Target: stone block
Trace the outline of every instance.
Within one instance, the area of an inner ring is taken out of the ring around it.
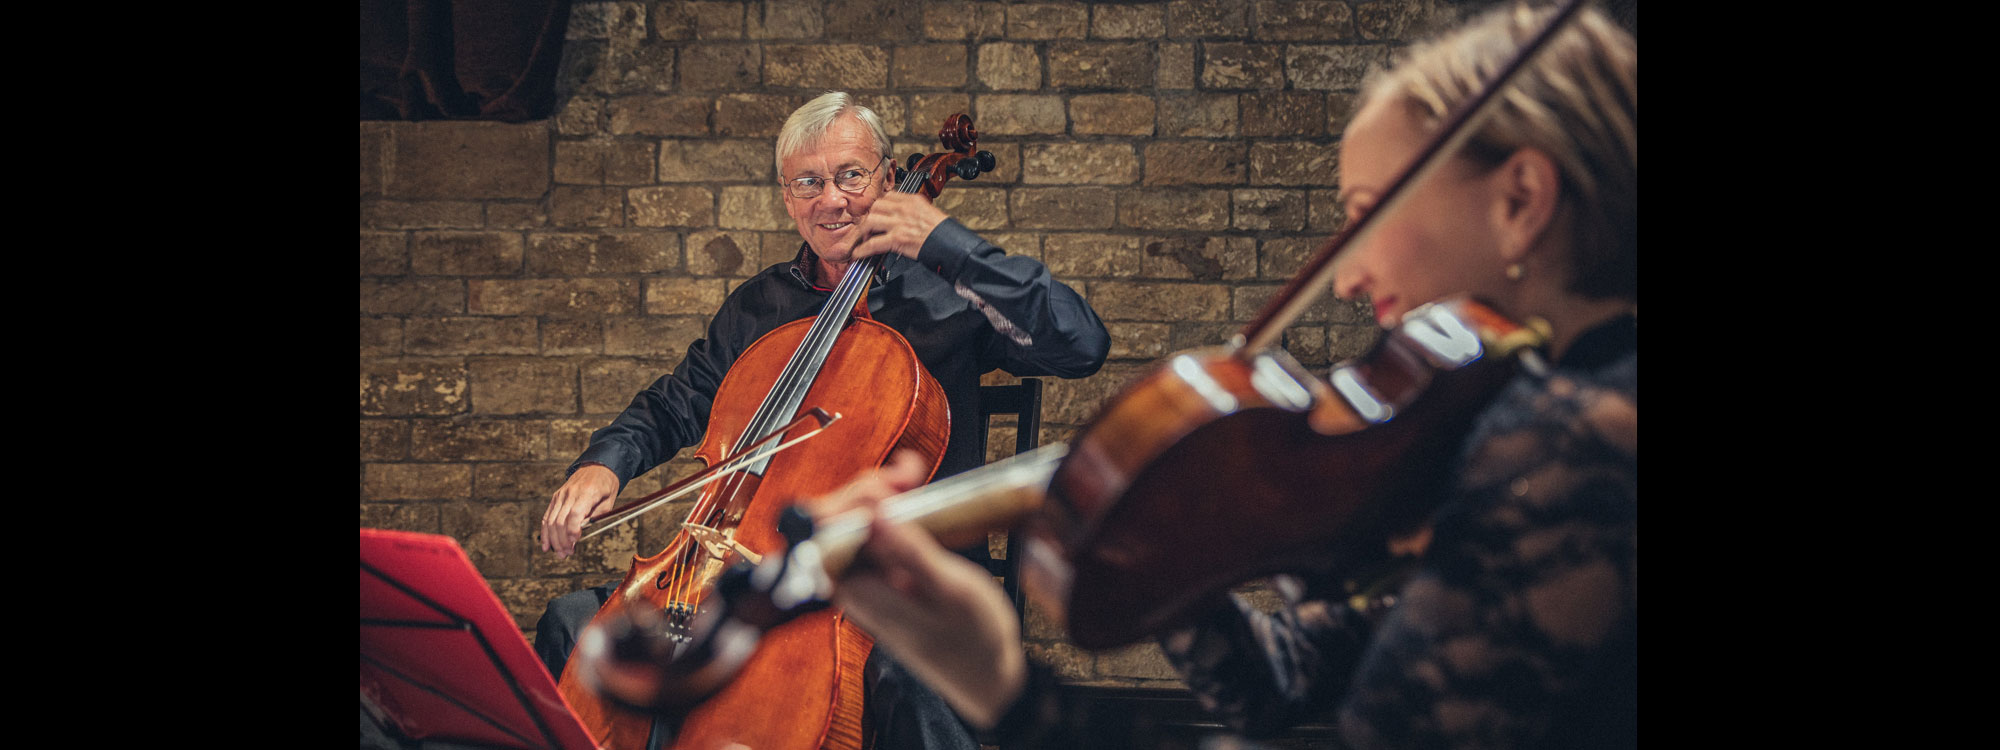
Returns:
[[[574,414],[578,406],[576,367],[568,361],[533,358],[482,358],[469,361],[471,410],[474,414],[497,415]]]
[[[1150,367],[1142,364],[1108,363],[1096,374],[1083,379],[1045,379],[1043,416],[1045,423],[1055,423],[1061,425],[1080,425],[1098,413],[1106,402],[1149,371]],[[1069,434],[1058,435],[1045,431],[1042,445],[1054,440],[1068,440]],[[1101,313],[1104,308],[1097,306]]]
[[[1301,324],[1321,324],[1325,323],[1348,324],[1371,321],[1373,316],[1360,316],[1353,310],[1352,304],[1338,299],[1331,294],[1324,294],[1301,312],[1294,322]],[[1281,287],[1274,285],[1243,285],[1234,289],[1233,320],[1249,321],[1274,297]]]
[[[1253,25],[1252,35],[1257,39],[1292,41],[1332,41],[1354,38],[1354,15],[1347,3],[1334,0],[1258,0],[1252,9]]]
[[[1377,1],[1357,3],[1354,12],[1355,25],[1360,36],[1369,40],[1395,40],[1408,38],[1414,30],[1428,28],[1446,28],[1458,19],[1457,9],[1404,2]]]
[[[1080,39],[1085,37],[1088,27],[1088,7],[1082,3],[1035,3],[1033,4],[1007,5],[1006,37],[1012,39],[1047,40],[1062,39]]]
[[[1327,327],[1328,339],[1329,360],[1338,362],[1359,357],[1366,353],[1374,346],[1384,332],[1373,323],[1362,325],[1331,325]],[[1364,302],[1352,303],[1361,310],[1361,315],[1372,319],[1372,307]]]
[[[635,45],[646,37],[646,4],[639,2],[580,3],[571,9],[569,22],[565,30],[565,40],[573,41],[590,40],[606,40]]]
[[[558,141],[556,145],[555,166],[555,181],[560,184],[610,185],[651,183],[654,176],[654,146],[651,142],[624,140],[594,140],[590,141]]]
[[[1117,42],[1059,42],[1051,44],[1048,54],[1048,86],[1052,88],[1092,88],[1145,89],[1154,82],[1155,61],[1149,44]]]
[[[399,419],[362,419],[359,423],[359,459],[364,462],[390,462],[399,461],[407,457],[409,449],[410,426],[407,421]]]
[[[412,442],[412,458],[421,461],[522,461],[539,459],[546,437],[546,426],[534,420],[480,418],[476,419],[418,420],[413,423]]]
[[[1221,42],[1212,42],[1203,44],[1202,87],[1208,89],[1279,89],[1284,86],[1285,74],[1282,56],[1283,50],[1281,45]]]
[[[825,28],[825,20],[820,3],[795,0],[775,0],[762,3],[748,12],[747,37],[753,39],[813,39],[821,36]]]
[[[1049,95],[984,94],[977,98],[978,111],[974,118],[981,133],[1004,134],[1011,136],[1053,135],[1065,133],[1067,128],[1065,108],[1061,97]]]
[[[1000,4],[989,2],[936,2],[926,4],[923,10],[923,24],[925,36],[930,39],[943,40],[989,39],[1003,37],[1006,32],[1006,7]]]
[[[1132,5],[1098,4],[1093,7],[1090,28],[1090,37],[1102,39],[1156,39],[1165,36],[1165,12],[1163,6],[1156,4],[1136,4]]]
[[[467,408],[467,374],[463,362],[456,360],[398,360],[363,362],[360,369],[360,413],[364,416],[445,416],[464,413]]]
[[[1158,279],[1187,279],[1203,281],[1246,279],[1254,275],[1256,261],[1255,239],[1247,237],[1230,237],[1205,235],[1167,237],[1147,242],[1143,247],[1142,277]]]
[[[1150,362],[1172,353],[1166,346],[1170,327],[1166,324],[1156,323],[1118,322],[1105,324],[1112,340],[1108,358],[1113,360],[1132,359]]]
[[[905,132],[926,138],[934,138],[945,118],[958,113],[971,113],[971,96],[961,93],[939,93],[935,94],[915,94],[910,97]],[[976,121],[983,135],[989,131],[985,121],[981,119]],[[991,150],[991,146],[982,142],[980,147]],[[903,155],[904,151],[896,150],[895,155]]]
[[[708,188],[690,185],[674,185],[631,189],[627,193],[629,204],[627,219],[631,225],[647,227],[706,227],[715,225],[714,195]]]
[[[470,497],[471,481],[471,466],[461,463],[372,463],[364,465],[362,492],[366,500],[462,500]]]
[[[766,86],[817,89],[879,89],[887,86],[889,57],[887,50],[877,45],[845,44],[808,45],[770,44],[765,47],[763,76]]]
[[[538,461],[533,462],[484,463],[473,465],[473,487],[471,499],[489,501],[539,502],[545,507],[557,487],[563,482],[568,462]]]
[[[687,44],[680,49],[680,89],[688,91],[738,91],[757,88],[761,84],[762,57],[760,45],[732,43]]]
[[[749,276],[757,270],[757,238],[754,233],[741,231],[705,231],[692,232],[688,237],[688,273],[698,276]]]
[[[592,96],[578,95],[570,98],[560,106],[552,118],[557,134],[572,137],[579,137],[597,135],[603,132],[607,125],[605,121],[605,101],[601,98]]]
[[[1229,193],[1225,190],[1175,190],[1126,191],[1119,198],[1117,212],[1119,225],[1138,229],[1198,231],[1218,231],[1229,228]]]
[[[1151,97],[1137,94],[1089,94],[1074,96],[1070,101],[1070,118],[1076,135],[1106,135],[1151,136],[1155,128],[1155,102]]]
[[[538,233],[530,235],[527,253],[527,270],[531,276],[566,277],[656,273],[676,271],[682,268],[679,237],[671,232],[643,230],[595,233]]]
[[[491,275],[520,273],[524,251],[521,235],[516,232],[483,232],[421,231],[413,234],[411,245],[411,272],[420,275]]]
[[[541,353],[546,356],[557,356],[602,353],[604,344],[603,323],[597,319],[572,319],[554,318],[541,324]]]
[[[1239,100],[1242,114],[1242,134],[1249,137],[1320,136],[1327,132],[1326,95],[1318,92],[1300,91],[1268,91],[1243,94]]]
[[[468,311],[478,315],[539,315],[569,317],[593,317],[636,313],[640,297],[638,280],[631,279],[596,278],[579,279],[473,280],[467,283]]]
[[[711,315],[720,305],[726,295],[725,285],[718,279],[697,279],[656,278],[647,280],[645,302],[647,315]]]
[[[1288,280],[1302,269],[1304,264],[1324,243],[1326,237],[1285,237],[1264,240],[1259,248],[1258,277],[1263,279]]]
[[[920,44],[896,48],[892,56],[892,85],[898,89],[921,88],[961,88],[967,82],[967,47],[963,44]]]
[[[1113,193],[1109,189],[1100,187],[1062,187],[1058,188],[1015,188],[1010,196],[1010,211],[1015,227],[1030,229],[1103,229],[1111,226],[1116,215]]]
[[[1382,45],[1316,45],[1298,44],[1285,47],[1286,67],[1292,88],[1300,90],[1347,90],[1358,89],[1370,65],[1386,65],[1390,55],[1390,48]]]
[[[882,122],[885,133],[891,137],[893,143],[894,139],[908,133],[905,124],[908,118],[908,109],[904,96],[897,94],[874,95],[866,94],[858,94],[853,97],[860,105],[868,108],[876,113]]]
[[[537,322],[533,317],[422,317],[410,317],[406,326],[406,350],[409,354],[430,356],[480,354],[534,354],[539,352]]]
[[[360,343],[359,350],[361,358],[393,357],[403,352],[403,321],[399,318],[372,318],[364,317],[360,319],[359,331]]]
[[[695,341],[704,337],[706,319],[699,316],[646,316],[610,318],[604,322],[603,331],[604,354],[648,358],[654,365],[665,364],[657,374],[663,374],[679,363],[687,347]]]
[[[517,230],[541,228],[548,225],[549,217],[544,202],[539,201],[531,202],[501,203],[489,203],[486,207],[486,227],[496,229],[512,229]]]
[[[538,549],[538,545],[524,530],[536,529],[546,502],[537,507],[531,503],[488,503],[454,502],[441,506],[441,524],[445,533],[458,541],[477,570],[486,578],[519,577],[527,574],[531,549]]]
[[[1239,115],[1238,96],[1231,94],[1192,94],[1176,96],[1161,96],[1158,101],[1158,135],[1162,137],[1216,137],[1231,138],[1237,136],[1239,131]]]
[[[418,315],[464,313],[467,298],[465,281],[457,279],[392,278],[380,280],[361,280],[359,292],[359,313],[366,315]]]
[[[1067,643],[1051,641],[1024,643],[1027,657],[1035,662],[1047,665],[1059,679],[1068,682],[1075,682],[1091,678],[1094,672],[1095,656],[1089,652]]]
[[[1273,230],[1298,231],[1306,227],[1307,203],[1305,192],[1301,190],[1255,189],[1239,189],[1232,192],[1233,214],[1232,225],[1235,229],[1251,231]]]
[[[635,395],[671,371],[672,367],[662,367],[658,361],[638,359],[605,359],[584,364],[580,369],[583,414],[615,415],[631,403]],[[577,447],[577,452],[587,445],[587,430],[583,435],[585,442]],[[604,425],[600,422],[587,429],[593,430]]]
[[[1046,143],[1025,145],[1023,152],[1024,160],[1022,178],[1023,184],[1094,184],[1119,185],[1136,183],[1140,169],[1136,156],[1130,144],[1116,143]]]
[[[380,194],[384,180],[385,158],[390,138],[389,123],[362,121],[359,130],[359,196],[364,197]]]
[[[711,99],[701,96],[640,95],[621,97],[608,101],[609,130],[614,135],[663,136],[706,136],[710,134],[709,119]]]
[[[781,190],[774,185],[758,185],[754,186],[727,186],[722,189],[720,217],[716,224],[725,229],[775,231],[796,228],[796,222],[786,213]]]
[[[1304,366],[1322,370],[1332,364],[1333,360],[1328,356],[1326,327],[1321,326],[1294,326],[1286,329],[1281,337],[1280,348],[1284,349],[1296,360]]]
[[[1167,35],[1174,38],[1199,37],[1241,37],[1247,34],[1247,22],[1245,16],[1245,4],[1237,0],[1173,0],[1167,4]]]
[[[717,98],[714,105],[715,134],[724,137],[751,138],[775,138],[784,122],[795,109],[807,100],[802,97],[767,94],[728,94]]]
[[[1034,45],[1014,42],[994,42],[979,45],[976,68],[979,81],[989,88],[996,90],[1030,90],[1040,88],[1042,81],[1042,61]]]
[[[550,185],[549,127],[545,121],[522,124],[463,121],[400,123],[391,128],[394,147],[382,193],[393,199],[477,199],[540,198]]]
[[[625,190],[617,187],[580,187],[558,186],[551,191],[549,218],[554,225],[565,227],[614,227],[623,225],[625,213]]]
[[[883,43],[916,39],[922,33],[925,13],[923,0],[827,0],[826,15],[826,30],[828,38]]]
[[[434,504],[372,503],[362,502],[360,506],[360,527],[440,534],[438,506]]]
[[[1193,43],[1169,43],[1163,42],[1158,44],[1158,60],[1155,78],[1156,84],[1160,89],[1193,89],[1195,82],[1195,71],[1196,49]]]
[[[1302,141],[1256,143],[1251,146],[1249,180],[1251,185],[1304,186],[1329,186],[1338,184],[1339,144]]]
[[[688,2],[694,38],[707,40],[716,39],[740,39],[744,36],[746,3],[736,2]]]
[[[1097,655],[1097,673],[1099,677],[1146,679],[1179,680],[1180,674],[1168,663],[1158,643],[1146,642],[1102,652]]]
[[[360,225],[364,228],[383,230],[439,228],[477,228],[484,225],[484,213],[480,203],[460,201],[427,201],[411,202],[384,200],[361,201],[360,210]]]
[[[1175,321],[1222,321],[1228,319],[1230,306],[1230,288],[1227,284],[1204,283],[1100,281],[1093,284],[1093,306],[1106,320],[1168,322]]]
[[[1345,211],[1341,203],[1338,188],[1332,189],[1314,189],[1308,191],[1309,206],[1308,229],[1331,236],[1345,227]]]
[[[1246,146],[1239,142],[1217,141],[1157,141],[1146,144],[1144,185],[1243,185],[1246,173]]]
[[[971,184],[954,179],[936,200],[936,205],[948,215],[956,219],[970,229],[980,232],[1007,227],[1009,223],[1007,192],[1003,189],[966,187]]]
[[[1043,260],[1052,274],[1059,279],[1132,277],[1139,273],[1143,260],[1140,248],[1142,239],[1138,236],[1088,233],[1051,234],[1044,242]]]
[[[398,275],[409,272],[409,261],[408,234],[401,232],[374,232],[360,231],[359,244],[359,269],[361,275]]]

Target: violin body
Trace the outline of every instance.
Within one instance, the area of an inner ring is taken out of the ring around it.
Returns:
[[[1417,528],[1442,499],[1453,461],[1477,412],[1516,371],[1512,358],[1491,355],[1486,346],[1513,337],[1520,328],[1473,302],[1436,306],[1384,337],[1367,357],[1335,369],[1332,383],[1308,375],[1279,348],[1253,354],[1221,348],[1180,353],[1118,395],[1083,429],[1053,476],[1042,512],[1028,524],[1033,541],[1024,548],[1024,581],[1040,606],[1062,614],[1073,642],[1091,650],[1123,645],[1173,626],[1200,603],[1256,576],[1286,571],[1347,569],[1384,555],[1383,540]]]
[[[860,471],[880,465],[897,449],[915,450],[937,468],[949,434],[948,406],[942,389],[898,333],[877,321],[860,317],[849,319],[803,402],[842,415],[823,439],[808,440],[772,457],[762,478],[746,473],[708,486],[690,512],[690,521],[714,527],[760,556],[782,552],[787,545],[778,531],[778,514],[796,499],[820,496],[840,486]],[[754,748],[858,748],[862,746],[862,670],[873,641],[834,610],[821,610],[773,629],[736,681],[679,720],[672,747],[710,749],[738,744]],[[730,454],[738,441],[753,439],[745,430],[778,374],[805,341],[813,318],[782,325],[753,343],[732,366],[718,390],[698,459],[711,464]],[[639,558],[592,623],[604,621],[633,606],[668,612],[705,600],[712,581],[731,561],[704,554],[685,533],[658,554]],[[655,717],[611,705],[584,686],[573,659],[559,681],[560,690],[599,745],[616,750],[647,748]]]

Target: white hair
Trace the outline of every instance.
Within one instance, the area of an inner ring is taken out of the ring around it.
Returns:
[[[776,164],[781,177],[784,158],[805,150],[818,142],[839,118],[851,114],[868,128],[873,137],[880,154],[887,157],[891,148],[890,140],[880,119],[872,110],[856,102],[852,96],[844,92],[830,91],[811,100],[793,112],[782,127],[776,143]]]

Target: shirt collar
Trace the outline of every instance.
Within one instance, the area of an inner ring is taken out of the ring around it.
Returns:
[[[792,277],[809,288],[820,291],[829,292],[839,283],[839,279],[823,280],[818,278],[820,269],[818,256],[810,247],[809,243],[802,242],[798,254],[790,266],[789,271]],[[875,269],[871,283],[871,288],[886,282],[889,262],[887,259]]]

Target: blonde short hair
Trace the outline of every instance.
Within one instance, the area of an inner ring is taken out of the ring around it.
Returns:
[[[1472,135],[1460,156],[1495,167],[1521,148],[1532,147],[1550,156],[1562,174],[1561,204],[1573,241],[1571,291],[1588,297],[1636,299],[1637,255],[1636,208],[1636,40],[1594,8],[1586,8],[1544,48],[1533,64],[1521,71],[1477,132]],[[1554,8],[1534,10],[1518,5],[1494,9],[1440,39],[1411,48],[1391,69],[1372,71],[1363,85],[1363,104],[1387,97],[1399,98],[1433,128],[1474,96],[1554,16]]]
[[[782,162],[786,157],[807,149],[820,140],[841,116],[852,114],[869,129],[881,155],[888,156],[891,145],[881,120],[872,110],[856,102],[852,96],[844,92],[830,91],[815,98],[800,107],[791,114],[782,127],[776,143],[776,164],[782,179]]]

